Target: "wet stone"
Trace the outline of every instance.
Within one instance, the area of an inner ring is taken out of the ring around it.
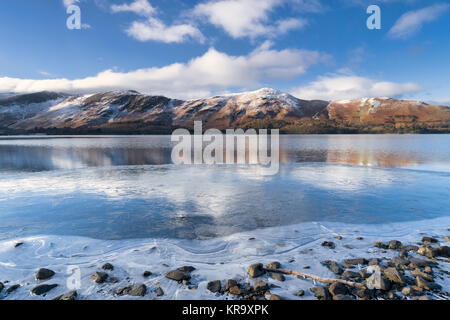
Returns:
[[[271,262],[266,265],[267,268],[270,269],[278,269],[282,266],[281,265],[279,262],[275,261],[273,262]]]
[[[351,265],[364,265],[368,264],[368,261],[366,259],[362,258],[356,258],[352,259],[346,259],[345,262],[346,264]]]
[[[390,242],[389,240],[388,248],[392,250],[398,250],[402,248],[402,243],[400,241],[396,240],[391,240]]]
[[[322,263],[335,274],[337,275],[341,275],[343,272],[343,270],[337,262],[329,260]]]
[[[348,293],[348,289],[347,288],[344,284],[336,282],[334,283],[333,283],[329,286],[328,290],[333,296],[340,295],[345,295]]]
[[[309,290],[314,294],[314,295],[317,299],[322,300],[330,300],[330,296],[328,290],[324,287],[314,287]]]
[[[230,279],[226,281],[225,288],[226,291],[230,291],[228,290],[233,287],[238,286],[238,282],[235,280]]]
[[[144,271],[143,276],[143,277],[147,278],[151,276],[152,274],[152,272],[148,271]]]
[[[386,278],[392,282],[397,284],[404,285],[404,282],[402,277],[399,273],[396,268],[393,268],[392,267],[384,269],[384,274]]]
[[[333,242],[329,241],[324,241],[321,245],[325,247],[330,247],[328,248],[333,249],[335,248],[335,244]]]
[[[176,269],[179,271],[190,273],[196,270],[196,268],[192,266],[183,266]]]
[[[11,286],[6,290],[6,293],[9,294],[15,291],[21,287],[19,284],[15,284]]]
[[[66,293],[55,298],[53,300],[71,301],[77,300],[76,299],[78,295],[77,291],[71,291],[67,293]]]
[[[269,273],[270,278],[271,278],[278,281],[282,282],[286,280],[285,279],[284,275],[277,273]]]
[[[438,240],[434,238],[426,236],[425,235],[422,239],[422,242],[425,243],[438,243]]]
[[[261,280],[257,280],[254,285],[254,289],[257,293],[258,292],[264,291],[268,289],[268,287],[267,283]]]
[[[300,290],[296,292],[296,296],[301,297],[302,295],[303,297],[305,293],[304,290]]]
[[[164,294],[164,290],[163,292],[162,288],[158,287],[155,291],[156,295],[159,296],[163,296]]]
[[[190,280],[191,277],[189,273],[178,270],[173,270],[166,273],[165,277],[172,280],[177,281]]]

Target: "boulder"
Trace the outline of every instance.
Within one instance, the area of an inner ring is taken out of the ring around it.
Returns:
[[[155,291],[155,292],[157,295],[158,296],[163,296],[164,294],[164,292],[161,287],[158,287]]]
[[[114,270],[114,266],[113,265],[109,263],[105,263],[102,267],[103,270],[107,270],[112,271]]]
[[[176,269],[179,271],[190,273],[196,270],[196,268],[192,266],[183,266]]]
[[[346,264],[351,265],[367,265],[368,263],[368,261],[366,259],[362,258],[356,258],[352,259],[346,259],[345,262]]]
[[[310,289],[310,290],[318,300],[330,300],[330,295],[327,289],[328,288],[318,286]]]
[[[248,272],[251,278],[256,278],[264,274],[265,274],[265,269],[264,271],[263,264],[261,263],[255,263],[257,264],[253,264],[248,267]]]
[[[334,282],[329,286],[328,290],[331,294],[332,296],[341,295],[345,295],[348,293],[348,289],[346,285],[342,284],[343,283]]]
[[[422,242],[425,243],[438,243],[438,240],[434,238],[426,236],[425,235],[422,239]]]
[[[105,282],[108,277],[108,274],[104,272],[95,272],[92,276],[91,274],[91,279],[95,281],[96,283],[101,284]]]
[[[166,273],[165,277],[169,279],[177,281],[190,280],[191,278],[190,274],[187,272],[182,271],[178,270],[173,270]]]
[[[226,291],[230,291],[228,290],[233,287],[238,286],[238,282],[235,280],[230,279],[226,281],[225,288]]]
[[[145,284],[140,284],[132,286],[128,292],[128,295],[133,296],[141,296],[141,297],[145,296],[146,292],[147,292],[147,288]]]
[[[267,283],[261,280],[257,280],[254,285],[254,290],[257,292],[262,292],[268,290],[268,288],[269,288]]]
[[[278,281],[283,282],[285,281],[285,278],[283,274],[277,273],[269,273],[269,277],[273,279]]]
[[[71,301],[77,300],[76,299],[78,295],[77,291],[71,291],[67,293],[66,293],[55,298],[53,300]]]
[[[398,250],[402,248],[402,243],[400,241],[396,240],[391,240],[390,242],[389,240],[388,248],[392,250]]]
[[[219,280],[214,280],[216,281],[212,281],[208,282],[206,288],[210,291],[214,293],[220,292],[221,290],[221,281]]]
[[[339,264],[335,261],[328,260],[328,261],[323,262],[323,266],[324,265],[331,271],[335,274],[337,275],[341,275],[343,272],[343,270]]]
[[[49,279],[55,275],[55,272],[49,269],[43,268],[42,268],[38,270],[35,276],[36,280],[45,280]]]
[[[271,262],[266,265],[266,268],[271,269],[278,269],[282,266],[281,265],[279,262],[275,261]]]
[[[383,270],[385,277],[393,283],[400,284],[398,285],[403,285],[405,284],[403,279],[396,268],[390,267]]]
[[[30,292],[33,295],[42,295],[57,287],[59,285],[55,284],[41,284],[31,289]]]

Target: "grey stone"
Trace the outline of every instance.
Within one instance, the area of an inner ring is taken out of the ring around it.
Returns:
[[[78,295],[77,291],[71,291],[67,293],[66,293],[55,298],[53,300],[73,301],[76,300],[76,299]]]
[[[254,290],[258,292],[264,291],[268,289],[268,287],[267,283],[261,280],[257,280],[254,285]]]
[[[196,268],[192,266],[183,266],[176,269],[179,271],[186,272],[190,273],[196,270]]]
[[[143,276],[144,277],[148,278],[149,277],[152,275],[152,272],[148,271],[144,271]]]
[[[399,266],[405,266],[409,265],[410,262],[407,260],[400,257],[393,257],[391,260],[394,265],[398,267]]]
[[[337,262],[335,261],[327,260],[329,261],[325,261],[323,264],[329,268],[333,273],[337,275],[341,275],[343,272],[343,270]]]
[[[416,277],[416,282],[418,287],[426,290],[433,291],[442,289],[443,288],[439,285],[435,283],[427,281],[421,277],[419,276]]]
[[[450,258],[450,247],[446,246],[441,246],[436,249],[436,256],[448,258]]]
[[[207,286],[206,287],[208,290],[214,293],[220,292],[221,290],[221,281],[219,280],[214,280],[216,281],[212,281],[208,282]]]
[[[30,292],[33,295],[42,295],[57,287],[59,285],[55,284],[41,284],[31,289]]]
[[[9,294],[17,290],[17,289],[21,287],[19,284],[15,284],[11,286],[6,290],[7,295],[8,294]]]
[[[327,289],[328,288],[322,287],[314,287],[309,290],[314,294],[317,299],[322,300],[330,300],[330,295]]]
[[[278,281],[283,282],[285,281],[285,279],[284,275],[283,275],[279,273],[269,273],[270,278],[271,278]]]
[[[55,272],[49,269],[43,268],[42,268],[38,270],[35,276],[36,280],[45,280],[49,279],[55,275]]]
[[[329,241],[325,241],[320,245],[328,247],[331,249],[334,249],[335,248],[335,244],[333,242]]]
[[[0,284],[0,294],[4,288],[4,285],[1,281]]]
[[[107,270],[112,271],[114,270],[114,266],[113,265],[109,263],[105,263],[102,267],[103,270]]]
[[[392,250],[398,250],[402,248],[402,243],[400,241],[396,240],[391,240],[390,242],[389,240],[388,248]]]
[[[155,292],[157,295],[158,296],[163,296],[164,294],[164,292],[161,287],[158,287],[155,291]]]
[[[147,288],[145,284],[140,284],[138,285],[132,286],[128,293],[128,295],[133,296],[145,296],[146,292],[147,292]]]
[[[178,270],[173,270],[166,273],[165,277],[172,280],[179,281],[186,280],[190,280],[191,278],[190,274],[189,273]]]
[[[346,259],[345,262],[346,264],[351,265],[364,265],[368,264],[368,261],[364,258],[355,258],[353,259]]]
[[[228,291],[233,287],[238,286],[238,282],[235,280],[230,279],[226,281],[225,290]]]
[[[425,236],[425,237],[422,238],[422,242],[425,243],[438,243],[438,240],[434,238]]]

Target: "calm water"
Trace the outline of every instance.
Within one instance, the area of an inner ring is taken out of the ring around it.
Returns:
[[[334,221],[352,223],[378,223],[427,219],[450,215],[450,135],[360,135],[356,136],[334,135],[306,136],[282,136],[280,156],[283,163],[278,175],[269,177],[259,175],[257,167],[232,165],[226,166],[176,166],[170,163],[171,144],[169,136],[74,137],[0,137],[0,239],[19,236],[42,234],[77,235],[106,239],[160,237],[201,239],[225,235],[246,230],[311,221]]]

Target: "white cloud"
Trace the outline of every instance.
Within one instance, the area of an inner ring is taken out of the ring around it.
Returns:
[[[146,17],[146,20],[132,22],[130,26],[126,29],[126,33],[130,36],[140,41],[158,41],[168,43],[180,43],[192,39],[200,42],[204,42],[204,37],[198,28],[190,24],[177,24],[168,26],[162,21],[154,16],[156,13],[156,9],[146,0],[136,0],[130,4],[114,5],[110,6],[113,13],[123,12],[131,12]]]
[[[84,93],[122,89],[134,89],[144,93],[153,94],[160,94],[176,98],[190,98],[207,97],[214,93],[226,90],[230,88],[257,88],[262,83],[273,80],[290,80],[304,73],[310,65],[320,63],[329,57],[315,51],[288,49],[278,51],[270,48],[270,43],[267,42],[246,56],[231,56],[211,48],[203,55],[195,58],[186,63],[176,63],[157,68],[140,69],[129,72],[119,72],[111,70],[106,70],[94,76],[76,80],[62,79],[55,79],[41,80],[10,78],[6,77],[0,78],[0,92],[34,92],[43,90]]]
[[[133,12],[136,14],[146,16],[148,17],[154,14],[156,10],[147,0],[136,0],[130,4],[114,5],[111,6],[111,10],[116,13],[119,12]]]
[[[298,19],[290,18],[277,21],[271,23],[269,16],[275,7],[279,6],[286,2],[282,0],[212,0],[196,5],[192,13],[199,18],[206,18],[208,22],[216,26],[225,30],[228,34],[234,38],[248,37],[253,38],[260,36],[273,36],[279,33],[287,32],[289,30],[303,27],[307,22],[303,19]]]
[[[194,26],[187,24],[182,24],[170,26],[166,26],[162,21],[151,17],[144,21],[134,21],[129,28],[126,29],[127,34],[142,42],[153,40],[154,41],[159,41],[167,43],[180,43],[189,39],[189,38],[203,42],[204,38],[203,34]]]
[[[406,94],[416,93],[422,90],[421,86],[415,83],[399,83],[380,81],[364,77],[339,74],[320,77],[316,80],[305,86],[291,90],[291,94],[302,99],[338,100],[357,99],[367,97],[399,97]]]
[[[420,30],[425,23],[434,21],[447,10],[450,8],[450,4],[437,4],[418,10],[414,11],[410,11],[402,15],[396,22],[389,32],[389,36],[393,38],[407,38],[413,35]]]

